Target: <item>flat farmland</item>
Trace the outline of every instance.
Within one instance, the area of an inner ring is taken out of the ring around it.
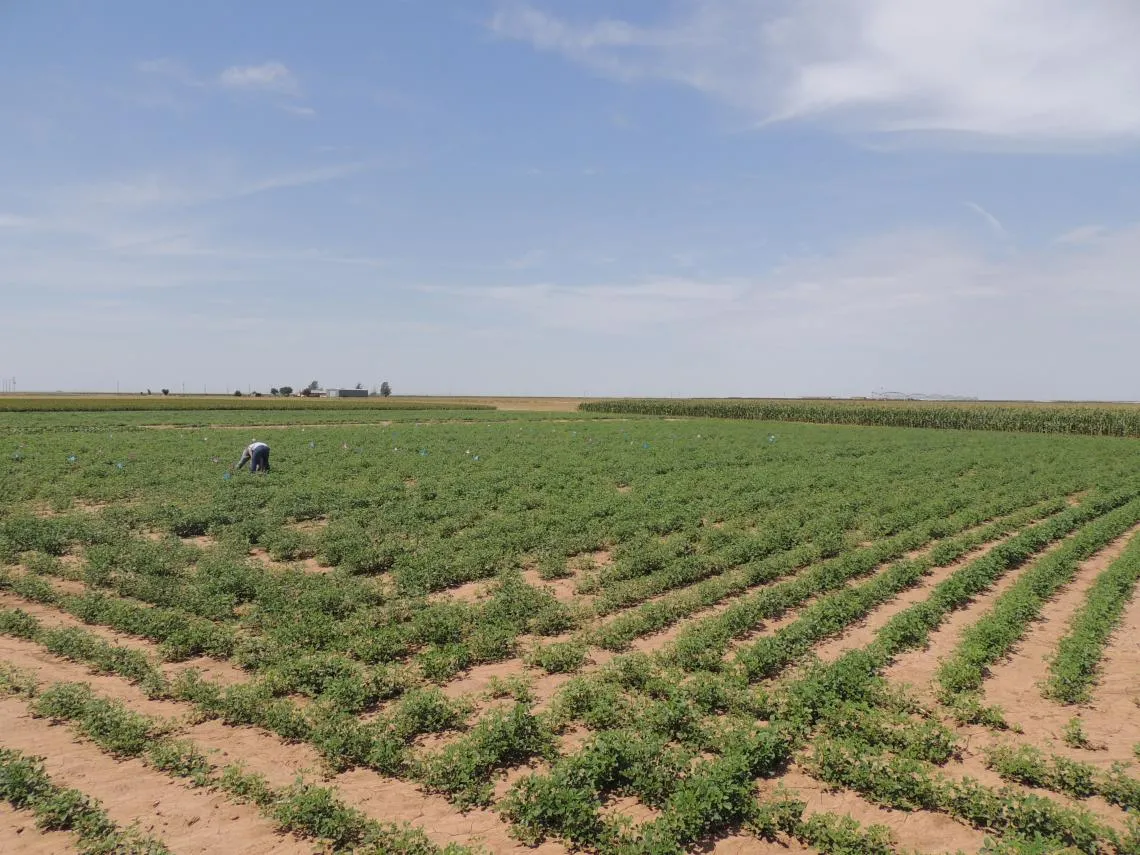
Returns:
[[[1140,565],[1140,444],[1125,438],[574,412],[571,400],[488,409],[380,407],[0,412],[0,851],[5,852],[695,852],[1140,852],[1131,813],[1140,808],[1140,602],[1132,599]],[[257,437],[273,447],[268,475],[231,471],[242,448]]]

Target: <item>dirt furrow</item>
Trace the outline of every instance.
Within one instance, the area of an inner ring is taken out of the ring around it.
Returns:
[[[816,850],[805,847],[797,841],[780,836],[776,841],[763,840],[754,836],[741,833],[737,833],[716,839],[709,848],[699,850],[710,855],[801,855],[801,853],[812,853]]]
[[[191,710],[188,706],[169,701],[149,699],[141,689],[120,677],[93,673],[84,665],[67,660],[50,653],[34,642],[0,635],[0,661],[33,674],[39,680],[45,683],[62,682],[87,682],[97,692],[107,697],[123,701],[137,711],[150,716],[168,719],[181,717]]]
[[[509,835],[506,823],[492,810],[477,809],[462,813],[441,797],[426,795],[410,783],[382,777],[368,770],[358,769],[335,777],[332,782],[345,801],[372,816],[386,821],[414,823],[422,827],[432,841],[442,846],[451,843],[482,845],[494,853],[531,853],[535,855],[561,855],[567,851],[561,844],[551,841],[534,848],[523,845]]]
[[[1048,673],[1047,657],[1053,654],[1059,641],[1067,631],[1071,619],[1084,603],[1087,593],[1099,574],[1121,555],[1133,537],[1140,533],[1139,524],[1081,564],[1072,582],[1044,607],[1040,615],[1010,657],[992,668],[990,676],[983,685],[985,703],[997,705],[1006,711],[1007,719],[1022,726],[1027,736],[1036,741],[1048,743],[1051,750],[1060,745],[1064,726],[1073,717],[1075,710],[1043,697],[1039,685]],[[1100,733],[1110,730],[1118,732],[1120,716],[1135,718],[1136,708],[1126,699],[1119,699],[1126,701],[1128,709],[1115,706],[1103,711],[1096,706],[1081,713],[1086,729]],[[1115,738],[1110,746],[1105,739],[1106,750],[1098,753],[1099,757],[1114,760],[1133,760],[1132,747],[1136,740],[1122,742]],[[1133,731],[1140,739],[1140,726]]]
[[[142,832],[161,838],[173,852],[185,855],[192,853],[297,853],[311,853],[313,845],[281,834],[251,806],[231,803],[221,793],[190,789],[134,760],[116,760],[91,744],[78,741],[69,730],[31,717],[24,703],[10,698],[0,700],[0,743],[32,755],[45,756],[45,769],[57,785],[75,788],[101,801],[110,818],[124,827],[137,821]]]
[[[987,554],[1008,538],[1004,538],[984,545],[970,552],[951,565],[933,568],[920,584],[903,592],[895,598],[873,610],[866,618],[843,634],[818,646],[815,651],[820,660],[826,662],[833,661],[850,650],[861,648],[872,642],[879,630],[899,613],[925,599],[932,589],[965,565]]]
[[[7,855],[68,855],[78,852],[76,837],[69,833],[58,831],[43,831],[37,828],[34,815],[31,811],[17,811],[8,802],[0,801],[0,853]]]
[[[1101,678],[1092,691],[1092,701],[1088,708],[1080,711],[1092,744],[1106,744],[1109,755],[1124,757],[1134,745],[1140,744],[1140,626],[1140,595],[1133,598],[1126,610],[1119,628],[1106,649],[1102,664]]]
[[[811,777],[794,765],[782,777],[762,782],[762,791],[771,794],[780,783],[807,803],[806,817],[815,813],[828,812],[851,816],[864,826],[883,825],[889,828],[895,837],[898,845],[903,851],[936,852],[957,851],[976,852],[981,850],[986,834],[943,814],[924,810],[910,811],[896,810],[877,806],[856,793],[849,790],[834,788]]]
[[[1076,799],[1064,794],[1041,788],[1006,781],[996,772],[986,767],[986,749],[1001,744],[1028,744],[1046,751],[1065,755],[1084,762],[1089,762],[1090,756],[1083,757],[1065,746],[1043,746],[1041,743],[1013,733],[997,733],[980,726],[961,726],[953,728],[962,738],[963,747],[960,758],[951,760],[943,768],[945,774],[959,778],[968,776],[985,785],[996,789],[1005,786],[1028,792],[1067,806],[1082,808],[1091,812],[1108,825],[1122,832],[1127,828],[1127,812],[1098,796],[1081,799]]]
[[[986,592],[977,597],[962,609],[952,612],[938,629],[931,634],[926,649],[911,651],[901,655],[883,672],[886,678],[897,683],[910,683],[924,700],[929,700],[933,694],[929,685],[943,658],[951,654],[958,644],[963,631],[989,610],[993,603],[1039,560],[1059,547],[1067,538],[1052,544],[1021,565],[1007,572]]]

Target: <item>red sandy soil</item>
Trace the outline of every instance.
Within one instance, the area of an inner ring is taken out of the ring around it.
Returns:
[[[29,810],[16,811],[6,801],[0,801],[0,851],[6,855],[67,855],[78,852],[76,837],[69,833],[58,831],[42,831],[36,827],[34,814]]]
[[[122,827],[138,822],[140,830],[163,840],[176,853],[295,853],[301,855],[312,851],[312,844],[276,833],[271,822],[259,815],[255,807],[231,803],[220,793],[190,789],[136,760],[116,760],[91,744],[76,740],[69,729],[30,717],[23,703],[14,699],[0,699],[0,725],[5,745],[29,754],[46,756],[45,767],[54,782],[63,787],[73,787],[101,801],[109,816]]]

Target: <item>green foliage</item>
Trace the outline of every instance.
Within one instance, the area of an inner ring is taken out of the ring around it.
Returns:
[[[1097,748],[1089,739],[1084,729],[1083,723],[1079,717],[1075,716],[1067,721],[1062,732],[1062,739],[1068,745],[1074,748],[1093,750]]]
[[[86,683],[58,683],[42,691],[32,703],[33,714],[55,720],[74,722],[82,733],[113,754],[124,757],[133,757],[142,754],[156,735],[158,726],[148,718],[131,711],[120,702],[96,697]]]
[[[578,406],[584,412],[720,418],[854,425],[936,428],[958,430],[1018,431],[1140,437],[1140,409],[1126,405],[1113,407],[1095,406],[968,404],[933,402],[856,401],[730,400],[683,400],[622,399],[585,402]]]
[[[185,704],[196,716],[262,728],[313,747],[332,772],[362,766],[444,794],[461,807],[490,804],[498,775],[542,759],[549,769],[521,779],[501,804],[515,834],[528,842],[549,838],[595,851],[680,853],[741,829],[831,852],[886,851],[890,837],[833,815],[804,818],[802,804],[788,797],[757,798],[757,778],[774,777],[817,745],[829,771],[886,803],[928,804],[1014,839],[1059,841],[1057,828],[1070,820],[1082,846],[1083,818],[942,779],[930,768],[955,756],[957,740],[936,717],[889,689],[878,674],[901,651],[920,647],[948,616],[1057,541],[1092,543],[1136,494],[1135,459],[1116,441],[1085,438],[782,426],[751,423],[481,414],[345,411],[322,409],[17,415],[0,427],[20,448],[21,458],[0,461],[0,562],[0,588],[94,624],[150,640],[164,659],[224,658],[248,671],[248,679],[226,686],[190,668],[167,681],[157,657],[15,610],[0,610],[0,631]],[[251,802],[318,847],[379,851],[433,851],[419,832],[372,824],[341,802],[333,790],[302,783],[280,791],[236,768],[215,771],[194,744],[81,688],[56,686],[29,702],[114,752],[138,757],[155,769]],[[811,660],[813,649],[976,547],[1015,533],[983,557],[960,567],[886,625],[871,644],[824,665]],[[490,713],[443,685],[473,667],[520,657],[557,678],[492,680]],[[272,479],[223,479],[247,434],[211,426],[276,424]],[[591,643],[620,652],[684,620],[676,637],[649,640],[655,654],[622,654],[600,668],[587,668]],[[631,796],[660,814],[638,827],[603,806]],[[966,721],[994,720],[975,691],[954,692],[954,712]],[[1093,782],[1121,804],[1133,797],[1123,772]],[[36,696],[35,682],[3,669],[0,686],[12,695]],[[555,734],[592,730],[566,757],[555,754]],[[454,732],[443,749],[418,748],[421,735]],[[561,686],[541,716],[530,708],[551,684]],[[774,633],[765,623],[791,617]],[[156,420],[174,430],[141,429]]]
[[[527,659],[528,663],[541,668],[548,673],[572,673],[581,669],[588,659],[588,650],[584,643],[572,642],[560,642],[537,646],[532,650]]]
[[[876,751],[866,743],[821,739],[814,744],[811,764],[813,773],[829,783],[852,788],[878,803],[893,807],[942,811],[976,827],[1003,835],[1011,834],[1023,839],[1040,839],[1058,847],[1072,847],[1081,852],[1098,853],[1117,841],[1116,834],[1084,810],[1064,807],[1050,800],[1010,788],[992,789],[967,778],[956,780],[935,773],[929,764]]]
[[[505,712],[494,711],[485,715],[473,729],[461,739],[422,761],[420,778],[429,790],[444,793],[461,806],[489,803],[491,794],[491,776],[497,770],[522,763],[534,757],[548,756],[554,749],[554,738],[545,722],[535,717],[525,705],[518,703]]]

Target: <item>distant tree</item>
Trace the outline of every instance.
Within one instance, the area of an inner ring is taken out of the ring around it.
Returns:
[[[145,393],[146,395],[150,395],[152,394],[151,389],[148,388]]]
[[[287,386],[281,386],[279,391],[281,395],[287,397],[293,395],[293,387],[285,385]]]
[[[383,397],[387,397],[391,395],[391,388],[389,382],[385,380],[382,383],[380,387],[380,395]]]
[[[318,390],[320,387],[319,381],[313,379],[307,387],[310,392]]]
[[[163,388],[161,391],[163,396],[167,396],[170,394],[170,390],[167,388]]]
[[[275,387],[271,387],[270,392],[271,396],[277,396],[280,394],[280,390]]]
[[[358,382],[355,387],[356,390],[363,390],[364,388],[363,384]]]
[[[240,389],[235,389],[235,390],[233,394],[234,396],[239,397],[243,394]]]
[[[253,391],[252,394],[255,397],[262,397],[262,393],[259,391]]]

